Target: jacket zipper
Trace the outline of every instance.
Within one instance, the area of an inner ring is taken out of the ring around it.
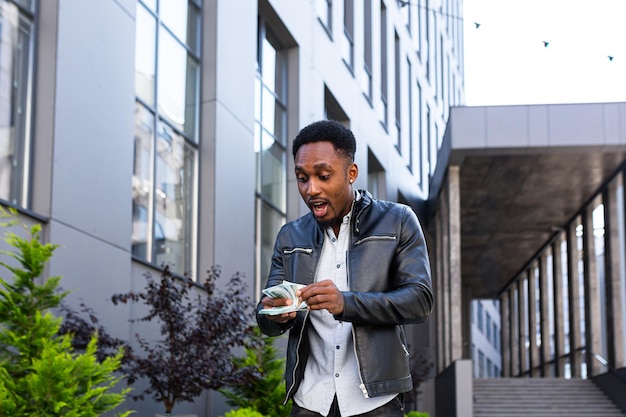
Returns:
[[[305,325],[303,325],[298,338],[298,342],[296,348],[296,361],[293,368],[292,375],[292,383],[288,390],[286,391],[286,395],[282,405],[286,405],[289,399],[291,390],[294,388],[296,381],[296,372],[298,365],[300,361],[299,348],[302,340],[302,336],[305,329]],[[304,322],[305,324],[308,317],[309,312],[307,309],[305,317]]]
[[[371,240],[397,240],[397,236],[368,236],[354,243],[354,247],[364,242]]]
[[[354,324],[351,330],[353,341],[353,349],[357,364],[357,368],[360,382],[359,387],[363,393],[365,398],[370,398],[363,380],[360,363],[358,355],[357,350],[356,338]],[[350,266],[348,259],[348,254],[346,252],[346,275],[348,282],[348,290],[351,291]],[[358,225],[358,218],[355,224],[357,225],[354,230],[358,233],[359,232]],[[349,241],[353,240],[352,239],[352,229],[351,227]],[[355,246],[360,242],[355,242],[354,246]],[[351,251],[348,248],[348,252]]]
[[[291,386],[287,389],[283,405],[286,405],[290,397],[291,392],[296,384],[296,371],[298,367],[300,360],[299,348],[303,337],[303,333],[306,327],[306,322],[308,318],[309,311],[307,309],[303,323],[302,328],[298,337],[298,342],[296,348],[296,360],[293,368],[292,375],[292,382]],[[304,252],[312,255],[313,249],[311,248],[294,248],[290,250],[284,250],[284,253]],[[318,259],[314,273],[314,277],[317,276],[317,271],[319,267],[319,259]]]
[[[359,387],[363,393],[363,394],[365,398],[369,398],[369,395],[366,387],[363,380],[362,376],[360,363],[359,358],[357,353],[356,344],[355,330],[353,325],[352,329],[353,345],[353,347],[355,356],[357,363],[358,374],[359,376],[360,382]]]
[[[303,253],[311,254],[313,251],[313,249],[309,248],[294,248],[290,249],[284,249],[283,252],[285,254],[291,254],[297,252],[305,252]]]

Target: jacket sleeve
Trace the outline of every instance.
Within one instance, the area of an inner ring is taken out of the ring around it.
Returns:
[[[375,281],[383,279],[387,280],[385,291],[360,291],[344,292],[344,312],[334,317],[339,320],[349,321],[355,324],[380,325],[419,323],[424,322],[433,310],[433,296],[430,272],[430,266],[425,238],[417,216],[409,207],[404,206],[400,229],[398,233],[398,245],[386,271],[360,271],[361,274],[368,274],[377,276],[359,277],[355,275],[354,280],[363,279]]]
[[[285,273],[282,252],[280,242],[284,228],[278,234],[274,247],[270,270],[267,283],[265,287],[266,288],[282,283]],[[266,315],[258,313],[263,307],[262,303],[259,301],[256,308],[256,318],[258,326],[263,333],[269,336],[277,336],[283,334],[293,326],[294,320],[284,324],[277,323],[269,319]],[[261,298],[264,296],[261,293]]]

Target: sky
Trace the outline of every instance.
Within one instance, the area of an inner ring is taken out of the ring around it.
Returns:
[[[626,101],[626,0],[463,0],[465,79],[465,104],[469,106],[518,104],[585,103]]]

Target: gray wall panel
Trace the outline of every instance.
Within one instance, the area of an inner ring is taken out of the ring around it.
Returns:
[[[53,155],[52,202],[52,218],[125,249],[130,247],[131,205],[131,188],[133,148],[134,58],[134,22],[125,10],[113,1],[86,2],[78,0],[60,2],[57,67],[55,130]]]

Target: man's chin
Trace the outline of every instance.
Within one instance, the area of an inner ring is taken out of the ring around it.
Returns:
[[[324,228],[331,227],[334,225],[335,221],[335,219],[325,219],[317,217],[314,216],[320,227]]]

